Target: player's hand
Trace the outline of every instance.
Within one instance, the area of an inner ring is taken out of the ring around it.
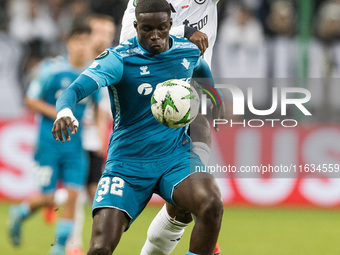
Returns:
[[[198,31],[195,31],[189,39],[192,42],[200,49],[201,53],[202,56],[208,47],[209,47],[208,36],[204,33],[197,30]]]
[[[212,105],[211,107],[212,115],[213,119],[224,119],[225,117],[225,113],[224,104],[220,105],[216,105],[218,106]],[[214,128],[217,133],[219,131],[219,127],[216,123]]]
[[[52,133],[53,136],[56,141],[60,140],[63,144],[65,142],[64,138],[62,134],[64,134],[65,137],[67,141],[71,141],[70,135],[68,131],[68,127],[71,133],[71,134],[75,134],[77,131],[79,124],[77,120],[73,115],[72,111],[70,109],[66,108],[64,109],[58,113],[57,118],[53,124]]]

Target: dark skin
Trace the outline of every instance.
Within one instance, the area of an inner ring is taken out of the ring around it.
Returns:
[[[202,56],[208,47],[209,47],[208,36],[204,33],[198,30],[197,31],[193,33],[191,37],[188,39],[192,42],[200,49],[201,53]]]
[[[143,48],[148,51],[152,54],[159,54],[168,50],[169,48],[169,32],[172,25],[172,20],[169,16],[162,12],[156,13],[142,13],[139,15],[138,22],[136,21],[134,22],[134,26],[137,32],[138,41]]]
[[[190,251],[197,254],[206,255],[211,255],[215,247],[221,223],[223,211],[223,205],[220,192],[214,179],[209,173],[193,173],[178,185],[173,194],[173,199],[178,208],[172,205],[172,208],[180,211],[188,211],[194,214],[197,218],[191,237],[190,244]],[[97,254],[112,254],[117,246],[124,231],[128,228],[130,220],[126,213],[120,210],[113,208],[102,208],[95,211],[93,220],[92,233],[88,255]],[[171,18],[164,12],[158,12],[154,13],[143,13],[138,16],[135,25],[137,32],[139,44],[146,50],[153,54],[159,54],[169,49],[169,33],[172,23]],[[70,137],[67,128],[68,126],[72,134],[77,131],[70,117],[62,117],[55,122],[52,131],[52,133],[56,140],[64,141],[62,134],[63,133],[68,141]]]

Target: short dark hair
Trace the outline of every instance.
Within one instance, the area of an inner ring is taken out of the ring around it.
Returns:
[[[138,17],[140,13],[145,13],[162,12],[166,12],[171,18],[171,9],[169,3],[165,0],[139,0],[136,7],[135,13],[136,17]]]
[[[89,26],[87,25],[76,25],[78,26],[74,26],[68,34],[67,36],[67,40],[68,40],[72,37],[76,35],[89,34],[91,33],[91,30]]]

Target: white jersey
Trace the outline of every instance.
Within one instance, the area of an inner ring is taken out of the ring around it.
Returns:
[[[205,60],[211,67],[211,60],[213,51],[213,47],[216,39],[217,29],[217,2],[220,0],[166,0],[170,3],[172,11],[173,26],[170,33],[175,36],[184,36],[184,26],[187,25],[195,28],[208,35],[209,46],[204,55]],[[136,19],[135,14],[135,6],[138,0],[129,0],[129,1],[122,20],[122,26],[120,38],[120,42],[124,41],[137,35],[133,23]]]

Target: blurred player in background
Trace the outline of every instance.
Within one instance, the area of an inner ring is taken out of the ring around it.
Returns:
[[[68,36],[66,44],[68,55],[56,57],[45,61],[41,64],[38,75],[32,82],[29,87],[26,98],[26,102],[28,107],[36,111],[40,115],[39,134],[35,150],[35,155],[36,167],[35,172],[37,180],[42,192],[17,206],[11,206],[9,214],[9,232],[12,244],[18,246],[21,242],[21,230],[23,222],[36,211],[42,207],[65,203],[58,221],[56,225],[55,236],[55,242],[50,251],[50,255],[64,255],[66,242],[73,228],[76,201],[79,189],[84,186],[88,175],[87,161],[87,157],[82,148],[81,133],[81,129],[66,146],[56,143],[50,133],[56,116],[56,109],[55,105],[58,97],[78,76],[85,68],[89,60],[90,27],[85,26],[80,26],[73,29]],[[81,120],[85,109],[85,99],[78,104],[74,112],[78,119]],[[65,196],[59,197],[56,191],[57,183],[61,181],[67,191]],[[67,201],[57,201],[61,199]]]
[[[57,102],[58,115],[52,131],[55,139],[64,142],[63,133],[69,142],[70,138],[67,126],[73,135],[77,130],[76,121],[72,111],[77,102],[99,88],[108,86],[112,105],[112,112],[114,116],[114,129],[110,140],[107,163],[99,184],[93,206],[93,224],[92,235],[88,254],[112,254],[123,233],[142,211],[154,192],[159,194],[167,201],[198,216],[192,232],[189,255],[199,254],[206,255],[213,253],[219,232],[223,208],[219,190],[213,177],[208,173],[191,172],[190,163],[204,166],[197,155],[190,151],[190,139],[186,132],[187,128],[171,129],[159,124],[152,115],[150,108],[151,93],[139,93],[138,86],[147,83],[154,88],[160,82],[177,76],[187,80],[192,77],[209,78],[209,85],[214,85],[209,67],[204,60],[200,58],[200,50],[193,44],[182,38],[168,37],[172,23],[170,5],[164,0],[140,0],[136,8],[137,22],[134,23],[138,36],[112,49],[103,52],[92,64],[59,98]],[[221,104],[214,113],[214,117],[221,117]],[[183,67],[182,60],[190,64]]]
[[[204,59],[211,68],[211,61],[217,33],[217,4],[219,0],[197,0],[193,1],[175,0],[166,0],[170,5],[172,13],[173,25],[170,32],[171,35],[185,37],[197,45],[201,51]],[[149,228],[146,242],[142,250],[141,255],[160,254],[170,254],[177,244],[184,232],[185,227],[192,221],[191,215],[180,211],[175,207],[167,203],[155,218]],[[190,126],[190,135],[193,142],[193,151],[200,156],[202,161],[206,166],[208,163],[211,143],[210,128],[209,124],[206,118],[199,114],[195,120]],[[138,0],[129,0],[122,22],[122,27],[120,39],[121,42],[133,37],[136,35],[136,31],[133,27],[133,23],[136,19],[135,14],[135,10]],[[217,244],[214,254],[220,254],[220,250]]]
[[[105,152],[104,153],[105,142],[107,142],[107,128],[110,121],[112,124],[112,118],[107,90],[103,89],[98,91],[101,95],[99,104],[97,103],[87,104],[82,123],[83,123],[83,130],[82,134],[83,140],[83,148],[88,152],[89,160],[89,173],[86,186],[86,192],[81,192],[77,202],[75,219],[74,230],[67,243],[67,255],[79,255],[84,254],[83,251],[82,235],[84,216],[84,205],[87,199],[92,203],[94,198],[99,180],[102,174]],[[90,43],[90,59],[93,60],[102,52],[107,48],[111,47],[113,42],[116,28],[113,18],[110,16],[102,14],[93,14],[88,19],[88,24],[91,30]]]

